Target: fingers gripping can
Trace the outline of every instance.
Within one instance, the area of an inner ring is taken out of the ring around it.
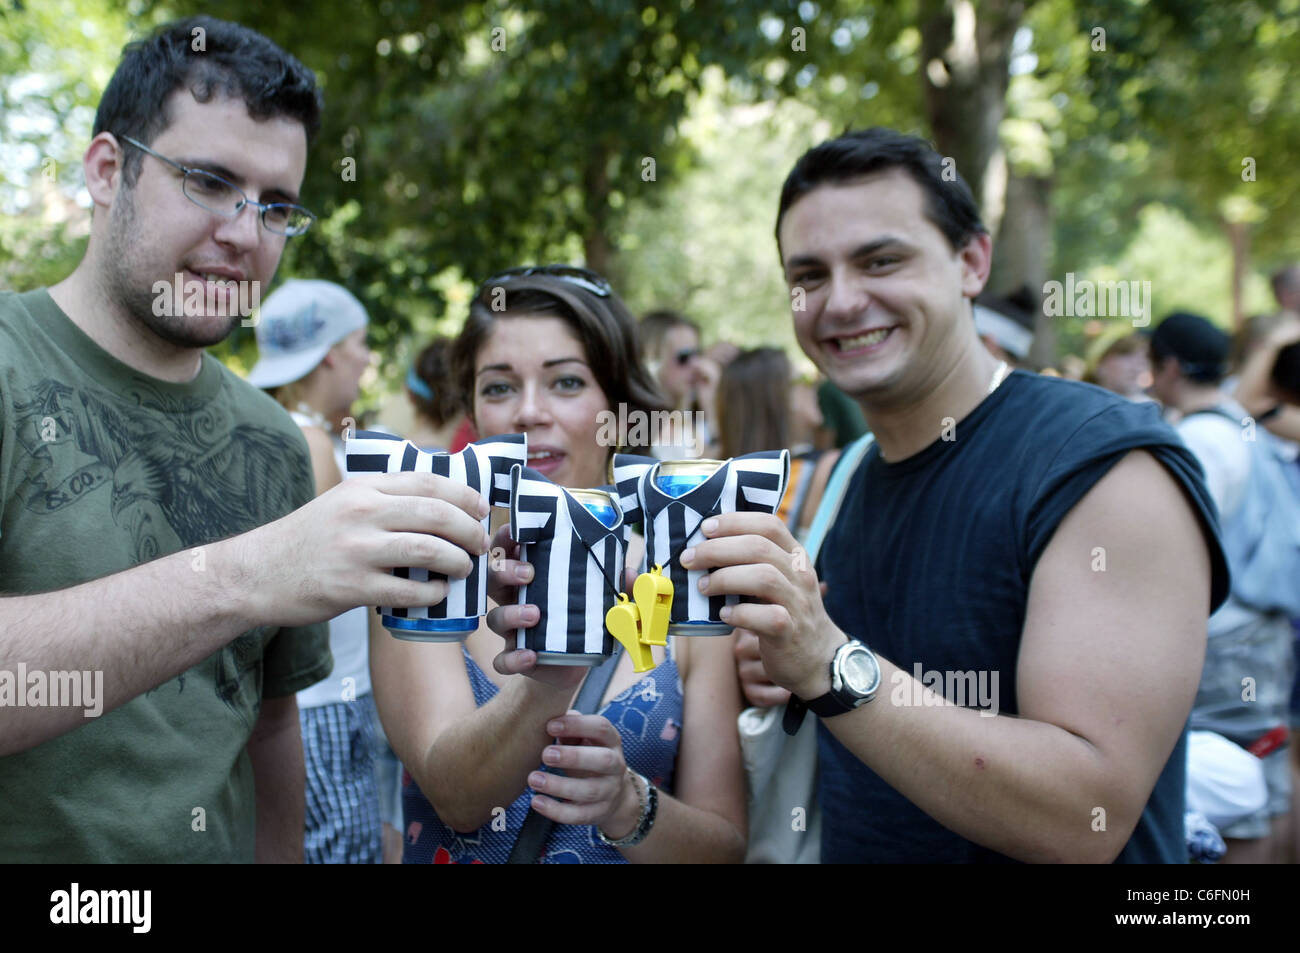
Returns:
[[[605,625],[605,615],[615,602],[621,586],[630,532],[612,489],[570,490],[554,484],[538,471],[518,465],[511,472],[511,537],[521,544],[521,559],[534,566],[534,579],[520,589],[519,604],[536,604],[541,613],[537,625],[516,630],[517,648],[537,651],[539,664],[585,666],[596,666],[612,653],[615,644]]]
[[[672,581],[674,594],[669,627],[671,635],[726,635],[732,629],[719,618],[722,607],[739,603],[739,596],[708,596],[699,592],[699,581],[712,570],[687,570],[680,565],[679,556],[686,549],[706,540],[699,528],[707,517],[736,512],[775,513],[789,478],[789,453],[784,450],[749,453],[723,462],[706,460],[658,461],[653,458],[621,454],[615,456],[614,473],[625,521],[642,524],[646,542],[645,568],[659,564]]]
[[[419,472],[436,474],[466,485],[482,494],[492,506],[510,506],[510,469],[526,461],[527,451],[525,434],[500,435],[476,441],[456,454],[423,450],[403,438],[379,432],[359,431],[346,442],[347,477],[373,473]],[[377,607],[383,624],[395,637],[412,641],[441,642],[461,641],[477,628],[478,618],[487,612],[487,583],[490,555],[470,556],[474,566],[466,579],[457,579],[419,567],[392,569],[396,577],[418,581],[447,581],[448,596],[437,605],[417,608]],[[485,532],[490,524],[488,516],[481,520]]]

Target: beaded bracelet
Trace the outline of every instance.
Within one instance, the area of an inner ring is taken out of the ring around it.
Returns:
[[[603,844],[616,848],[624,848],[638,845],[646,838],[654,824],[657,812],[658,798],[657,789],[643,776],[628,767],[627,772],[632,779],[635,787],[635,779],[640,779],[644,788],[638,788],[641,810],[639,821],[633,831],[625,837],[618,840],[609,839],[597,826],[596,831],[598,837]]]

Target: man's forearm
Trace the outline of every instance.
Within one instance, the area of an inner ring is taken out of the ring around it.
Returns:
[[[262,712],[247,747],[254,771],[256,794],[256,862],[261,863],[302,863],[304,858],[305,814],[305,761],[296,696],[263,700]]]
[[[1131,790],[1126,779],[1113,777],[1099,752],[1088,741],[1055,725],[1001,714],[992,717],[953,704],[881,657],[881,686],[874,700],[856,711],[825,719],[824,724],[852,753],[919,808],[960,836],[1012,857],[1029,862],[1109,862],[1122,850],[1150,792]]]
[[[102,672],[102,697],[78,708],[16,707],[7,709],[0,723],[0,756],[26,750],[85,724],[89,713],[101,714],[189,669],[254,624],[244,597],[245,587],[233,539],[204,546],[198,554],[186,551],[58,592],[0,598],[0,671],[17,672],[21,663],[27,672]]]

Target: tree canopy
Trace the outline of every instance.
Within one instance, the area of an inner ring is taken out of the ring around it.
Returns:
[[[999,235],[996,283],[1034,285],[1068,271],[1152,278],[1158,306],[1197,305],[1227,320],[1236,286],[1244,309],[1269,307],[1260,270],[1299,256],[1288,216],[1298,185],[1287,168],[1300,132],[1300,107],[1291,65],[1300,53],[1300,0],[1095,0],[910,0],[873,4],[847,0],[597,0],[592,3],[388,0],[363,4],[280,4],[227,0],[219,14],[262,31],[301,58],[321,79],[327,108],[302,195],[321,223],[287,250],[279,275],[324,277],[354,288],[371,310],[374,342],[391,358],[409,356],[412,340],[458,325],[472,283],[512,265],[545,260],[584,262],[608,273],[635,311],[663,305],[685,309],[711,332],[744,343],[794,345],[771,231],[780,181],[800,151],[846,127],[884,124],[929,136],[976,188]],[[5,150],[0,165],[0,284],[23,289],[57,280],[76,263],[87,226],[80,163],[95,105],[126,39],[203,6],[186,0],[7,0],[0,4],[0,102]],[[1085,328],[1065,322],[1051,329],[1066,347],[1080,347]],[[238,363],[251,345],[246,329],[221,350]],[[1190,280],[1199,289],[1196,301],[1182,300]]]

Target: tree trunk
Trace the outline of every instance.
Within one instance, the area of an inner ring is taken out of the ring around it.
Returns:
[[[1039,304],[1036,310],[1034,340],[1028,359],[1030,365],[1039,367],[1052,364],[1056,358],[1056,329],[1053,318],[1044,315],[1041,307],[1042,289],[1047,278],[1052,254],[1052,216],[1050,202],[1052,183],[1049,178],[1013,175],[1008,182],[1006,209],[994,251],[992,270],[987,287],[995,293],[1005,295],[1028,285]]]
[[[584,197],[586,216],[583,240],[586,267],[608,278],[612,257],[612,246],[607,229],[609,210],[610,181],[608,171],[610,155],[607,147],[593,143],[584,171]]]
[[[1242,329],[1245,318],[1243,303],[1243,286],[1249,267],[1250,225],[1244,222],[1225,222],[1224,226],[1230,242],[1232,255],[1231,295],[1232,301],[1232,327],[1234,334]]]
[[[996,237],[1004,208],[1007,166],[999,141],[999,127],[1005,112],[1011,44],[1027,5],[1026,0],[985,0],[977,14],[973,0],[921,0],[920,13],[922,67],[920,71],[929,123],[938,150],[955,161],[956,170],[972,189],[990,233]]]

